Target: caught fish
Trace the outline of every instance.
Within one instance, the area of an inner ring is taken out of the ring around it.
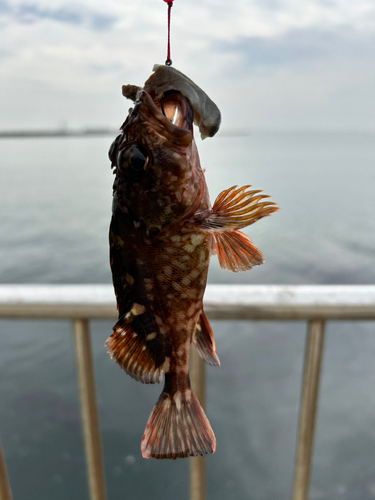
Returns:
[[[220,125],[220,111],[208,96],[192,81],[174,68],[156,65],[153,73],[142,88],[132,85],[123,86],[123,95],[135,102],[110,149],[109,154],[115,176],[113,191],[113,212],[110,228],[110,259],[119,317],[106,344],[109,354],[134,379],[147,384],[160,382],[164,372],[164,388],[148,420],[141,444],[142,455],[146,458],[173,459],[214,453],[216,446],[215,437],[210,424],[200,404],[191,389],[189,377],[189,351],[193,341],[202,359],[211,365],[219,365],[212,331],[203,309],[203,297],[206,285],[210,254],[216,253],[221,267],[235,272],[247,270],[264,262],[263,256],[247,236],[239,230],[279,209],[260,191],[234,186],[220,193],[212,206],[193,135],[193,123],[197,124],[202,138],[214,136]]]

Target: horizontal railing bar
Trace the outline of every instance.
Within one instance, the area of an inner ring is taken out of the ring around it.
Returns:
[[[212,319],[275,320],[307,320],[311,319],[350,320],[375,320],[375,285],[208,285],[204,300],[204,305],[207,316]],[[114,292],[111,285],[0,285],[0,317],[17,318],[116,318],[116,313]]]

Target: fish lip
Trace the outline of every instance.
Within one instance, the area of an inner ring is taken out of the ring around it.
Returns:
[[[185,143],[190,143],[193,139],[193,134],[191,130],[174,125],[159,109],[152,98],[146,91],[142,89],[138,92],[134,110],[139,106],[139,111],[142,115],[142,117],[149,125],[153,126],[159,134],[180,140]],[[147,110],[158,123],[149,120],[146,111],[146,117],[142,107],[144,106]]]

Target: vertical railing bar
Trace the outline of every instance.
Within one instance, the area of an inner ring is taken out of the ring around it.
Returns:
[[[205,406],[205,366],[196,349],[192,343],[190,354],[190,376],[192,389],[204,409]],[[190,461],[190,493],[189,500],[205,500],[205,457],[193,457],[189,459]]]
[[[73,319],[73,325],[78,372],[79,390],[83,430],[90,497],[91,500],[105,500],[106,498],[100,434],[98,412],[97,408],[93,364],[88,320],[84,319]]]
[[[12,500],[12,496],[8,478],[6,469],[5,462],[2,450],[1,441],[0,444],[0,500]]]
[[[307,500],[311,467],[317,401],[319,386],[324,338],[324,320],[312,320],[308,322],[308,327],[304,363],[304,369],[300,407],[298,434],[296,453],[294,479],[292,500]]]

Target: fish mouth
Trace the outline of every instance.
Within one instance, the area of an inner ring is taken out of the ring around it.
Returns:
[[[159,98],[154,101],[150,95],[144,89],[138,92],[136,104],[135,105],[134,112],[138,111],[143,121],[156,132],[172,142],[182,145],[187,145],[191,143],[193,138],[193,110],[187,98],[182,95],[179,91],[167,91]]]

